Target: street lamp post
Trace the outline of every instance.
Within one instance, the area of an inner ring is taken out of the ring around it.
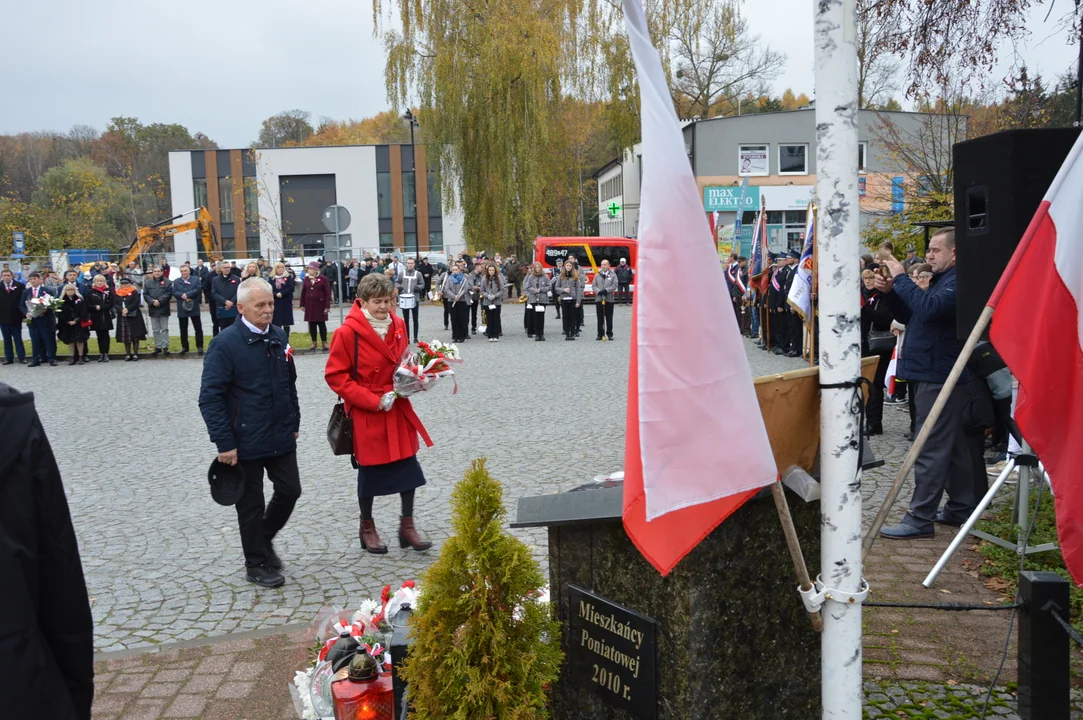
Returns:
[[[415,214],[415,223],[417,216],[417,210],[416,206],[417,196],[417,185],[415,147],[415,129],[418,125],[418,121],[409,107],[402,117],[409,124],[410,130],[411,164],[411,170],[413,174],[415,187],[414,192]],[[420,265],[420,239],[415,226],[415,259],[418,266]]]

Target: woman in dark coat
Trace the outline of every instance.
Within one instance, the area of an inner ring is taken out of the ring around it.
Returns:
[[[274,294],[274,311],[272,324],[282,327],[288,337],[290,333],[290,328],[294,323],[292,299],[294,294],[294,277],[286,271],[285,263],[279,262],[274,266],[274,272],[270,280]]]
[[[373,497],[400,494],[402,508],[398,536],[400,548],[410,547],[419,551],[432,547],[414,526],[413,509],[415,490],[426,482],[416,455],[419,449],[419,434],[430,447],[432,442],[408,399],[395,397],[393,376],[409,342],[404,321],[393,313],[394,287],[390,279],[378,274],[370,274],[361,280],[357,289],[357,298],[343,324],[334,334],[325,373],[326,383],[344,401],[353,429],[354,457],[359,470],[357,491],[361,515],[359,534],[363,548],[374,554],[385,554],[387,550],[376,529],[372,513]]]
[[[59,341],[68,345],[71,355],[69,365],[86,364],[86,342],[89,337],[89,329],[90,323],[87,303],[79,293],[75,284],[67,284],[62,288],[61,297],[64,303],[57,314],[57,332]]]
[[[115,296],[108,284],[107,277],[101,274],[94,276],[88,299],[88,306],[91,328],[96,334],[98,342],[99,356],[98,362],[108,362],[111,341],[110,331],[114,329],[113,318],[115,314],[114,301]]]
[[[141,295],[134,287],[130,278],[123,277],[116,292],[117,326],[116,339],[125,345],[126,361],[139,361],[138,346],[147,336],[146,327],[141,310]]]
[[[326,322],[328,318],[332,292],[330,284],[326,277],[320,274],[319,264],[314,261],[307,266],[307,275],[302,284],[300,299],[300,305],[304,310],[304,319],[308,324],[309,333],[312,341],[311,351],[315,351],[317,347],[316,342],[317,330],[320,336],[323,350],[328,350]]]
[[[896,341],[895,337],[890,333],[892,317],[874,284],[876,265],[862,271],[861,342],[862,357],[877,355],[879,359],[866,406],[866,434],[870,436],[883,434],[882,422],[884,399],[884,384],[887,370]],[[875,339],[870,344],[870,337]]]

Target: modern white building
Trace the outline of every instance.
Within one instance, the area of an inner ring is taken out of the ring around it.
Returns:
[[[640,199],[641,162],[642,152],[638,144],[625,152],[622,157],[612,160],[595,174],[598,185],[598,201],[599,237],[637,237]]]
[[[169,154],[172,209],[176,216],[204,206],[209,210],[226,258],[332,255],[325,248],[324,210],[333,204],[344,206],[351,215],[350,225],[342,233],[352,256],[363,256],[365,252],[441,253],[454,254],[466,250],[459,212],[445,212],[435,173],[427,172],[425,145],[372,145],[177,151]],[[180,256],[194,257],[204,251],[194,230],[174,236],[174,251]]]

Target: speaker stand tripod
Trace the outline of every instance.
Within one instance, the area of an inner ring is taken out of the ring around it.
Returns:
[[[1040,482],[1049,482],[1048,476],[1036,456],[1032,454],[1030,446],[1023,441],[1021,453],[1009,459],[1006,465],[972,513],[922,583],[926,588],[931,587],[936,578],[968,536],[972,535],[1012,551],[1021,556],[1058,549],[1056,542],[1023,547],[1030,532],[1029,500],[1030,496],[1031,474],[1036,472]],[[1019,473],[1012,519],[1019,529],[1016,542],[1006,540],[973,528],[1008,479],[1017,468]]]

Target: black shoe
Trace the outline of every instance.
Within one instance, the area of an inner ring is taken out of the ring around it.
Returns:
[[[611,334],[607,336],[608,341],[613,341],[614,339],[613,335]]]
[[[27,364],[28,362],[27,358],[23,357],[21,358],[19,358],[18,362],[21,364]]]
[[[104,354],[99,354],[99,356],[97,362],[100,363],[106,362],[106,355]]]
[[[529,338],[533,338],[534,336],[534,334],[532,333],[527,333],[527,337]]]
[[[546,341],[546,338],[542,335],[540,335],[535,337],[535,341],[542,342]]]
[[[883,429],[882,424],[878,423],[871,423],[866,425],[866,436],[883,435]]]
[[[156,356],[160,354],[162,352],[160,348],[155,348],[152,354],[152,355]]]
[[[596,341],[602,341],[603,339],[603,335],[599,335],[596,337]]]
[[[799,351],[794,350],[786,354],[786,357],[792,358],[796,358],[801,357],[801,352]]]
[[[183,357],[187,355],[188,354],[188,350],[186,349],[182,349],[179,354],[179,356]]]
[[[58,366],[58,362],[54,359],[49,361],[49,365],[52,367],[56,367]]]
[[[28,367],[33,368],[38,367],[42,364],[41,363],[40,361],[35,360],[35,361],[29,363]]]
[[[198,348],[197,350],[197,354],[198,356],[202,356],[204,355],[204,351],[203,348]]]
[[[125,358],[125,362],[131,362],[133,358],[131,355],[126,355]]]
[[[133,354],[131,358],[133,362],[134,361],[138,361],[140,358],[139,354]]]
[[[164,351],[164,356],[170,356],[171,353],[170,350],[166,349]]]
[[[771,350],[772,354],[778,355],[782,355],[785,354],[785,351],[781,349],[782,348],[776,346]]]
[[[265,546],[266,566],[271,569],[277,571],[282,569],[283,565],[281,560],[275,551],[274,547],[272,542],[267,542]]]
[[[966,520],[958,520],[946,515],[944,511],[939,511],[936,516],[934,521],[938,524],[954,527],[960,527]]]
[[[256,567],[250,567],[246,569],[246,580],[266,588],[275,588],[284,586],[285,580],[283,576],[265,565]]]
[[[14,360],[4,360],[1,364],[5,366],[14,364]]]
[[[914,439],[914,433],[908,431],[908,432],[904,433],[904,438],[908,441],[913,441]]]

